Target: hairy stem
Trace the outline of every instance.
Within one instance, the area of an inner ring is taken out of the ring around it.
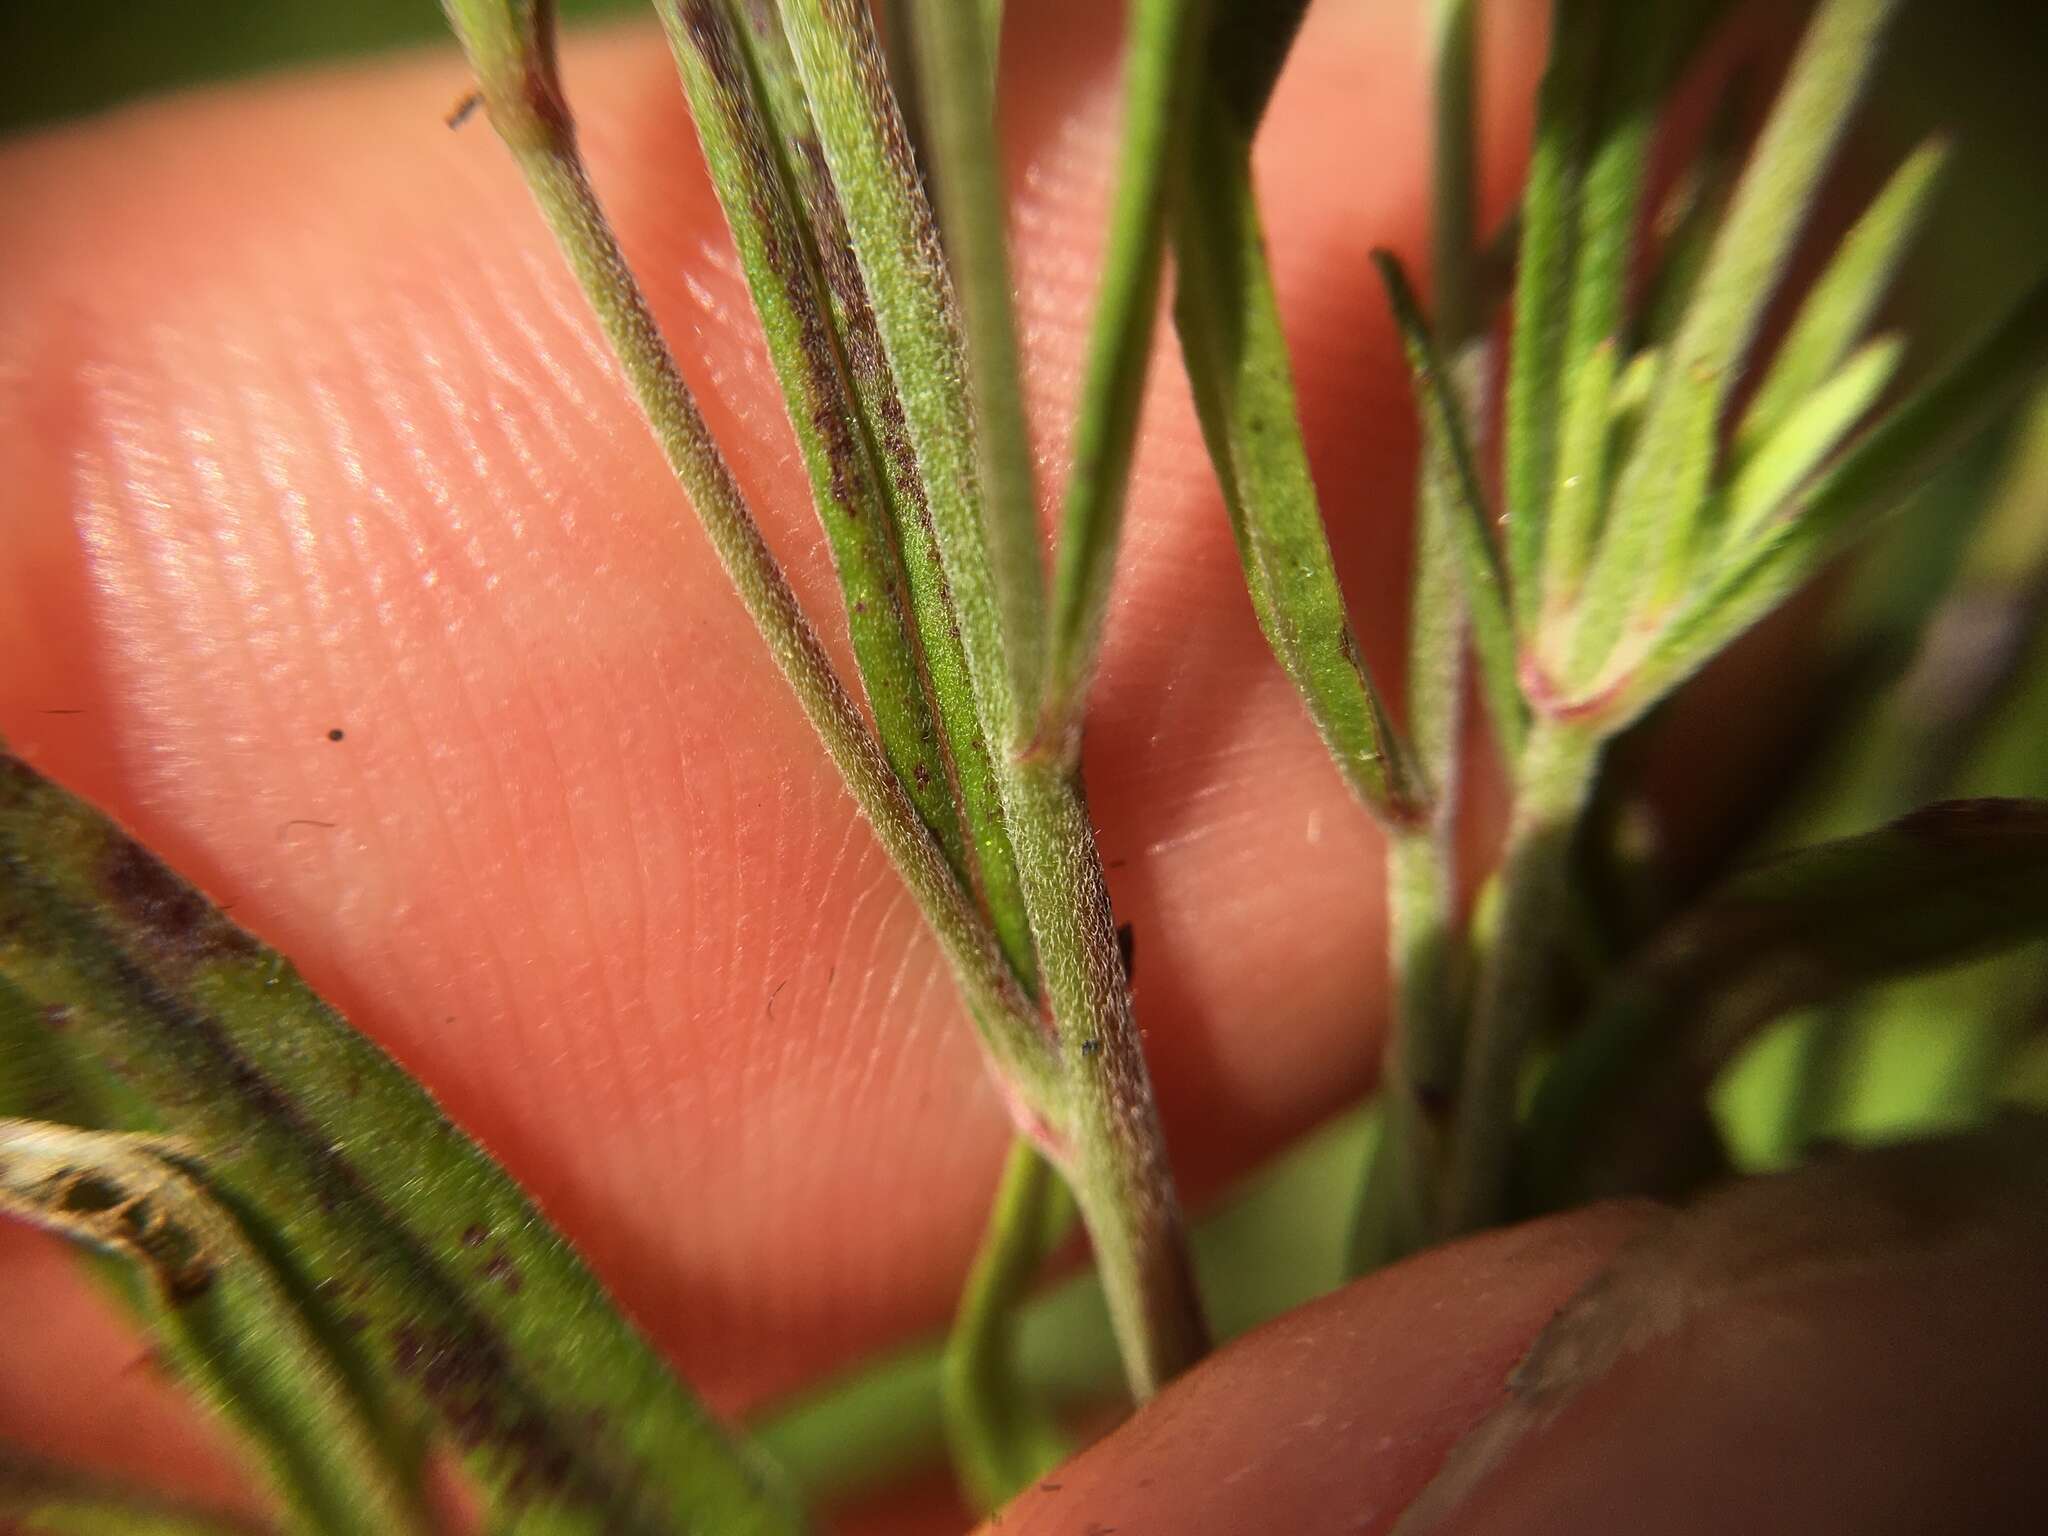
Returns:
[[[1517,768],[1513,815],[1501,869],[1501,904],[1496,934],[1481,964],[1457,1104],[1439,1233],[1448,1237],[1493,1223],[1503,1215],[1516,1127],[1518,1094],[1526,1049],[1541,1015],[1566,905],[1570,845],[1597,767],[1600,738],[1590,727],[1545,719],[1533,725]]]
[[[959,265],[963,288],[979,292],[977,336],[995,339],[970,358],[963,345],[948,271],[866,9],[852,0],[781,0],[785,24],[869,293],[879,334],[898,380],[911,441],[925,467],[937,544],[957,606],[978,714],[990,746],[1055,1036],[1056,1109],[1042,1146],[1071,1181],[1093,1244],[1133,1393],[1142,1399],[1201,1354],[1206,1337],[1091,825],[1075,779],[1043,755],[1028,754],[1038,650],[1042,614],[1027,587],[1040,576],[1015,547],[1020,500],[1028,501],[1029,465],[1002,451],[989,466],[1004,475],[1002,506],[984,505],[975,417],[966,407],[968,377],[1015,370],[1002,342],[1009,294],[1001,287],[1000,210],[989,206],[992,146],[971,79],[956,75],[931,128],[949,141],[934,148],[938,180],[964,175],[945,234],[970,239]],[[971,55],[958,31],[970,18],[924,5],[912,13],[943,55]],[[1014,380],[983,380],[988,410],[1008,417]]]
[[[941,1385],[947,1439],[965,1491],[983,1512],[996,1509],[1068,1455],[1071,1448],[1050,1411],[1020,1376],[1016,1351],[1021,1306],[1037,1273],[1069,1228],[1074,1209],[1055,1170],[1027,1141],[1019,1139],[1010,1150],[982,1244],[969,1274],[941,1362]]]
[[[1367,1169],[1350,1243],[1350,1272],[1363,1274],[1428,1245],[1434,1234],[1445,1147],[1443,1115],[1456,1085],[1461,1026],[1452,962],[1452,870],[1441,825],[1396,836],[1388,847],[1389,970],[1394,1000],[1392,1028],[1383,1053],[1380,1088],[1381,1135]]]

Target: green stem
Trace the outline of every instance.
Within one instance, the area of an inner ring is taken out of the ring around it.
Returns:
[[[1041,992],[1054,1021],[1052,1102],[1042,1146],[1072,1183],[1089,1231],[1133,1392],[1142,1399],[1200,1355],[1206,1340],[1095,841],[1077,783],[1054,762],[1026,753],[1042,649],[1036,546],[1019,547],[1031,527],[1029,460],[1022,454],[992,134],[972,69],[979,45],[972,9],[920,4],[914,17],[930,31],[935,63],[950,58],[962,68],[932,85],[938,174],[975,345],[971,360],[963,350],[946,262],[880,63],[870,15],[856,0],[781,0],[785,23],[888,355],[897,376],[910,437],[924,466],[938,546],[956,603],[979,717],[990,745],[1037,953]],[[986,461],[994,484],[976,479],[981,442],[962,390],[971,377],[983,406],[981,426],[999,435]]]
[[[1032,760],[1015,764],[1004,793],[1038,950],[1043,991],[1052,1008],[1066,1091],[1072,1142],[1055,1156],[1073,1190],[1087,1226],[1133,1396],[1142,1401],[1207,1352],[1207,1331],[1187,1252],[1185,1232],[1133,1011],[1096,840],[1077,783],[1051,762]]]
[[[1350,1272],[1366,1273],[1426,1246],[1433,1239],[1444,1158],[1443,1112],[1456,1088],[1461,1023],[1453,977],[1451,904],[1454,895],[1445,819],[1432,829],[1394,836],[1388,847],[1389,972],[1395,1002],[1379,1091],[1383,1130],[1367,1169],[1350,1243]]]
[[[1425,411],[1423,429],[1428,439],[1419,473],[1408,657],[1408,736],[1430,800],[1426,826],[1391,830],[1385,856],[1392,1017],[1383,1050],[1379,1096],[1383,1126],[1361,1186],[1348,1249],[1351,1273],[1365,1273],[1424,1246],[1433,1234],[1442,1167],[1441,1111],[1454,1091],[1462,1026],[1451,967],[1456,879],[1453,839],[1463,702],[1466,609],[1456,527],[1458,491],[1440,471],[1451,461],[1439,421]],[[1488,370],[1488,345],[1472,333],[1481,322],[1476,289],[1476,159],[1473,106],[1477,23],[1473,0],[1438,0],[1434,11],[1435,101],[1433,164],[1432,271],[1440,340],[1450,362],[1449,399],[1469,430]]]
[[[1455,1119],[1439,1233],[1448,1237],[1499,1221],[1505,1207],[1523,1061],[1543,1006],[1566,903],[1570,844],[1594,778],[1602,739],[1592,727],[1542,718],[1532,728],[1517,768],[1513,815],[1501,869],[1501,908],[1497,933],[1481,964]]]
[[[1022,1138],[1012,1145],[982,1244],[971,1267],[941,1361],[940,1383],[948,1444],[966,1492],[983,1513],[994,1510],[1070,1454],[1070,1447],[1048,1408],[1020,1376],[1016,1352],[1021,1303],[1047,1257],[1066,1234],[1074,1210],[1063,1185],[1050,1164]]]

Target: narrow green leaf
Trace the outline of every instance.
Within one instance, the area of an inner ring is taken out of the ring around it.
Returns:
[[[1733,545],[1750,537],[1776,514],[1872,409],[1896,375],[1904,354],[1904,344],[1896,338],[1880,338],[1859,349],[1832,377],[1818,384],[1781,418],[1771,434],[1756,439],[1745,454],[1739,446],[1733,476],[1726,493],[1724,538]]]
[[[408,1465],[396,1438],[336,1361],[290,1287],[177,1142],[151,1137],[80,1130],[43,1121],[0,1118],[0,1210],[127,1261],[139,1275],[147,1313],[183,1378],[238,1428],[257,1451],[296,1529],[323,1536],[429,1531],[433,1525],[420,1498],[416,1461]]]
[[[1546,1077],[1529,1124],[1534,1187],[1546,1207],[1618,1192],[1676,1192],[1696,1170],[1708,1129],[1706,1094],[1724,1065],[1763,1026],[1793,1009],[1846,998],[1878,982],[1946,967],[2048,935],[2048,801],[1982,800],[1937,803],[1878,830],[1774,859],[1735,877],[1677,922],[1625,976]]]
[[[1038,736],[1067,762],[1078,753],[1085,696],[1099,652],[1153,337],[1163,263],[1172,172],[1181,163],[1174,151],[1201,53],[1201,0],[1135,0],[1125,70],[1124,124],[1106,254],[1075,427],[1052,596],[1045,704]]]
[[[1567,326],[1558,391],[1562,404],[1590,353],[1604,341],[1622,334],[1650,149],[1662,103],[1660,55],[1668,22],[1660,6],[1632,5],[1611,9],[1603,27],[1605,44],[1595,109],[1597,120],[1581,186]]]
[[[1623,366],[1615,382],[1610,410],[1617,437],[1632,440],[1633,433],[1640,428],[1642,414],[1647,409],[1653,389],[1662,369],[1664,354],[1661,349],[1651,348],[1637,353]]]
[[[1026,754],[1036,685],[1023,686],[1043,663],[1042,613],[1026,628],[1034,637],[1027,668],[1010,642],[1022,565],[1012,560],[1001,581],[1013,589],[1000,598],[994,570],[1006,563],[989,552],[1007,515],[998,507],[984,523],[974,472],[975,433],[963,389],[961,345],[934,223],[908,157],[866,6],[860,0],[782,0],[784,21],[923,468],[939,547],[960,617],[979,717],[995,764],[1058,1053],[1041,1098],[1026,1104],[1051,1124],[1048,1146],[1080,1203],[1109,1298],[1132,1389],[1144,1398],[1207,1348],[1092,825],[1071,774],[1048,754]],[[978,47],[973,10],[926,3],[917,15],[936,52],[927,64],[947,60],[945,82],[929,79],[935,107],[932,130],[950,147],[940,155],[942,191],[963,215],[948,222],[979,325],[976,336],[977,383],[993,388],[996,423],[981,402],[982,425],[1017,441],[994,446],[998,463],[1016,458],[998,494],[1029,499],[1004,280],[999,187],[984,85],[971,67]],[[964,171],[970,182],[945,193],[946,181]],[[1031,507],[1009,508],[1035,529]]]
[[[1713,242],[1724,221],[1741,166],[1744,121],[1750,82],[1747,72],[1733,74],[1721,95],[1699,152],[1660,210],[1652,232],[1659,242],[1658,258],[1641,307],[1641,319],[1635,333],[1646,346],[1662,347],[1673,337],[1695,292]]]
[[[985,518],[960,321],[940,235],[865,6],[850,0],[780,0],[781,15],[886,358],[896,383],[907,437],[920,464],[927,506],[958,622],[978,719],[999,772],[1028,735],[1035,693],[1021,687],[1027,671],[1042,664],[1041,647],[1019,645],[1014,610],[1029,605],[1032,593],[1015,591],[1027,574],[1038,583],[1034,537],[1028,568],[1014,547],[994,554],[991,541],[1022,530],[995,531],[996,510]]]
[[[999,71],[1004,9],[1004,0],[979,0],[980,12],[980,33],[984,41],[988,64],[990,97],[994,98]]]
[[[87,1059],[115,1072],[204,1167],[207,1184],[239,1212],[257,1213],[310,1289],[343,1298],[362,1353],[441,1422],[489,1503],[543,1532],[799,1531],[803,1523],[772,1471],[714,1425],[604,1297],[596,1282],[507,1178],[389,1059],[318,1001],[287,963],[216,913],[200,895],[112,825],[14,759],[0,756],[0,975]]]
[[[2043,278],[1941,375],[1868,430],[1806,491],[1737,550],[1730,550],[1715,577],[1647,644],[1643,656],[1611,681],[1610,708],[1623,719],[1639,713],[1682,681],[1807,580],[1832,555],[1897,505],[1981,427],[2024,397],[2048,368],[2048,278]]]
[[[789,161],[802,145],[778,132],[731,0],[662,0],[657,7],[686,89],[696,130],[756,307],[837,570],[853,651],[880,741],[891,766],[961,880],[971,887],[974,877],[907,613],[909,602],[875,447],[862,425],[816,242],[802,210]]]
[[[1044,577],[1040,559],[1036,489],[1024,413],[1006,234],[1006,199],[997,136],[988,39],[983,34],[981,8],[951,0],[917,0],[910,10],[925,100],[937,208],[966,343],[964,377],[972,417],[982,521],[1007,657],[1011,709],[1000,749],[1015,752],[1027,745],[1041,693],[1045,646]]]
[[[1532,591],[1540,568],[1566,384],[1562,367],[1569,324],[1579,202],[1587,155],[1604,4],[1599,0],[1559,0],[1552,18],[1550,60],[1539,92],[1535,136],[1521,204],[1521,243],[1516,265],[1513,327],[1506,388],[1504,473],[1508,564],[1517,593]]]
[[[1437,0],[1432,9],[1433,107],[1431,261],[1437,311],[1460,422],[1469,424],[1484,393],[1492,360],[1486,320],[1493,312],[1476,248],[1477,162],[1475,108],[1478,20],[1474,0]],[[1465,609],[1457,520],[1462,514],[1449,448],[1429,437],[1435,428],[1424,418],[1425,446],[1417,479],[1414,549],[1410,587],[1405,726],[1421,793],[1433,804],[1441,830],[1447,830],[1455,801],[1465,687]]]
[[[793,152],[786,158],[815,240],[865,435],[878,456],[927,684],[945,739],[959,810],[973,847],[976,888],[1012,968],[1031,990],[1036,988],[1036,965],[1013,848],[1006,827],[993,760],[979,721],[957,613],[947,581],[919,459],[910,439],[901,398],[786,35],[773,7],[749,5],[742,13],[776,133]]]
[[[1477,36],[1477,0],[1433,0],[1431,9],[1432,123],[1431,275],[1438,332],[1447,354],[1461,355],[1487,322],[1476,301],[1478,155],[1476,146]]]
[[[1726,7],[1725,0],[1664,0],[1654,5],[1609,2],[1599,20],[1578,22],[1601,32],[1601,56],[1590,107],[1593,121],[1577,212],[1578,226],[1573,256],[1568,336],[1562,357],[1562,390],[1568,390],[1592,350],[1608,339],[1627,334],[1627,297],[1635,262],[1644,196],[1655,133],[1673,81]]]
[[[1630,461],[1624,468],[1587,585],[1578,642],[1582,656],[1604,661],[1622,634],[1677,596],[1704,502],[1679,500],[1680,487],[1695,476],[1702,420],[1711,434],[1876,53],[1879,39],[1896,0],[1825,0],[1808,30],[1699,280],[1698,288],[1669,347]]]
[[[1074,1208],[1056,1173],[1031,1145],[1021,1140],[1011,1148],[982,1243],[966,1282],[941,1362],[941,1388],[949,1444],[963,1489],[982,1513],[992,1512],[1071,1454],[1072,1446],[1043,1400],[1020,1376],[1016,1353],[1019,1312],[1034,1280],[1071,1225]]]
[[[1221,485],[1255,612],[1270,645],[1300,694],[1311,719],[1353,791],[1377,816],[1398,821],[1411,816],[1416,794],[1378,693],[1360,655],[1336,577],[1303,442],[1289,359],[1251,183],[1248,140],[1217,87],[1210,85],[1197,96],[1182,205],[1175,220],[1176,324],[1204,436]]]
[[[1617,389],[1617,350],[1612,340],[1591,351],[1570,388],[1557,465],[1557,481],[1543,556],[1540,629],[1548,664],[1554,669],[1568,652],[1564,629],[1598,535],[1600,518],[1605,506],[1606,474]]]
[[[1937,140],[1922,146],[1905,160],[1842,243],[1807,297],[1743,416],[1737,435],[1738,454],[1767,439],[1834,375],[1862,335],[1928,209],[1948,155],[1946,145]]]
[[[1372,257],[1386,287],[1408,357],[1418,410],[1425,424],[1424,441],[1433,458],[1432,473],[1456,498],[1453,525],[1463,560],[1466,602],[1470,613],[1482,687],[1504,758],[1512,762],[1520,750],[1527,717],[1517,676],[1516,628],[1506,589],[1508,579],[1496,547],[1459,405],[1418,303],[1400,265],[1389,252],[1375,251]]]

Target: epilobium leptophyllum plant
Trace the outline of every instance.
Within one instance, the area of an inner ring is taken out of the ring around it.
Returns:
[[[1940,143],[1906,155],[1777,325],[1783,280],[1882,43],[1891,0],[1820,0],[1748,152],[1732,109],[1666,198],[1652,167],[1661,113],[1725,7],[1557,0],[1526,183],[1506,228],[1478,224],[1473,0],[1434,0],[1433,237],[1425,299],[1392,254],[1372,257],[1410,366],[1421,450],[1402,675],[1379,675],[1360,649],[1323,524],[1285,338],[1250,153],[1305,5],[1244,0],[1130,0],[1110,224],[1049,559],[1026,423],[997,131],[999,0],[781,0],[656,0],[839,581],[838,612],[807,612],[770,547],[649,308],[580,156],[546,0],[443,0],[491,126],[517,164],[677,482],[788,685],[938,942],[1017,1133],[949,1339],[854,1374],[742,1434],[711,1419],[503,1172],[290,969],[104,818],[10,757],[0,787],[0,1206],[102,1251],[166,1350],[252,1441],[294,1526],[320,1532],[434,1529],[421,1468],[430,1441],[456,1450],[494,1530],[779,1532],[806,1529],[807,1505],[949,1447],[962,1488],[993,1510],[1070,1451],[1065,1410],[1113,1387],[1086,1310],[1099,1295],[1129,1398],[1156,1393],[1248,1315],[1195,1261],[1249,1241],[1245,1208],[1191,1237],[1174,1184],[1080,764],[1149,369],[1184,367],[1259,626],[1362,815],[1383,831],[1394,1019],[1377,1090],[1333,1166],[1371,1150],[1324,1212],[1335,1282],[1472,1231],[1609,1193],[1683,1194],[1731,1168],[1713,1099],[1745,1045],[1796,1007],[1843,1008],[1873,982],[2013,949],[2048,932],[2048,811],[2027,800],[1938,804],[1885,827],[1882,810],[1795,855],[1735,876],[1637,943],[1601,945],[1588,841],[1614,840],[1607,767],[1632,726],[1916,495],[1999,502],[1955,473],[2024,402],[2048,359],[2048,283],[1945,363],[1909,376],[1901,339],[1871,329],[1944,168]],[[1459,781],[1469,693],[1510,794],[1505,841],[1474,868]],[[1078,1212],[1094,1278],[1032,1299]],[[84,1484],[22,1478],[27,1508],[103,1508]],[[1969,675],[1969,718],[1990,720],[2027,669]],[[1840,1020],[1788,1091],[1796,1107],[1845,1060]],[[2012,582],[1958,574],[2016,592],[2048,568],[2037,538]],[[844,623],[850,676],[823,636]],[[1912,631],[1944,612],[1938,583]]]

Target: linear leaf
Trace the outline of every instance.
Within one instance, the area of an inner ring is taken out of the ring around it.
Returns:
[[[981,723],[990,743],[1055,1036],[1042,1100],[1030,1106],[1054,1123],[1061,1169],[1072,1183],[1109,1296],[1133,1391],[1141,1398],[1203,1353],[1207,1335],[1185,1260],[1181,1220],[1122,968],[1094,831],[1072,775],[1048,754],[1026,754],[1037,698],[1029,677],[1043,664],[1042,612],[1023,631],[1036,649],[1025,659],[1010,624],[1014,609],[1040,600],[1034,538],[1027,554],[1032,592],[1016,602],[1026,567],[1012,560],[1000,595],[994,573],[1006,560],[989,549],[1016,512],[1035,530],[1031,507],[999,506],[984,520],[975,477],[976,432],[963,395],[966,377],[945,262],[880,64],[871,18],[862,0],[783,0],[784,21],[925,474],[938,542],[958,611]],[[939,153],[941,193],[960,206],[949,226],[977,322],[975,384],[994,392],[980,403],[982,429],[1016,441],[995,443],[995,461],[1019,460],[995,490],[1013,501],[1030,487],[1015,404],[1016,372],[1001,244],[1001,203],[972,8],[926,4],[915,14],[948,78],[932,80],[933,135],[952,146]],[[1019,1041],[1014,1052],[1028,1067],[1040,1059]]]
[[[1476,112],[1478,23],[1476,0],[1433,0],[1430,11],[1432,75],[1431,216],[1431,259],[1432,297],[1440,339],[1447,353],[1461,355],[1487,321],[1476,302],[1478,164]]]
[[[1807,297],[1747,409],[1737,435],[1738,452],[1765,439],[1833,375],[1860,338],[1925,215],[1947,159],[1946,145],[1936,140],[1920,147],[1900,165],[1876,199],[1848,235]]]
[[[1184,121],[1201,43],[1201,0],[1137,0],[1132,9],[1125,78],[1124,123],[1107,247],[1074,432],[1052,595],[1045,704],[1039,735],[1068,761],[1077,753],[1086,692],[1099,653],[1156,319],[1173,170],[1180,164],[1173,145]]]
[[[1859,349],[1832,377],[1818,384],[1781,418],[1769,435],[1756,438],[1745,455],[1739,447],[1733,477],[1726,491],[1725,538],[1732,543],[1751,536],[1782,507],[1872,409],[1896,375],[1904,354],[1904,344],[1896,338],[1880,338]]]
[[[907,614],[909,602],[875,448],[862,426],[816,243],[802,211],[789,160],[801,147],[777,132],[730,0],[662,0],[658,9],[685,86],[700,143],[741,260],[837,569],[853,651],[881,744],[896,775],[964,883],[974,878]]]
[[[1546,1206],[1618,1191],[1671,1193],[1696,1170],[1707,1132],[1706,1092],[1735,1051],[1765,1025],[1793,1009],[1842,999],[1883,980],[1938,969],[2048,935],[2048,801],[1981,800],[1937,803],[1878,830],[1776,858],[1733,878],[1676,923],[1624,977],[1546,1077],[1529,1125],[1535,1187]]]
[[[1307,463],[1285,343],[1251,194],[1248,165],[1232,162],[1212,113],[1208,125],[1197,133],[1200,157],[1177,235],[1176,321],[1203,429],[1231,518],[1255,611],[1270,645],[1304,700],[1312,720],[1352,788],[1375,814],[1399,820],[1413,797],[1387,715],[1357,647],[1336,575]]]
[[[1726,219],[1728,204],[1740,172],[1744,122],[1750,79],[1745,72],[1732,75],[1718,102],[1699,152],[1660,211],[1652,232],[1661,237],[1657,263],[1645,293],[1635,334],[1644,345],[1661,346],[1669,342],[1693,296],[1716,234]]]
[[[1590,552],[1595,546],[1604,504],[1617,378],[1617,348],[1611,340],[1590,352],[1570,387],[1557,464],[1557,480],[1544,549],[1539,622],[1553,666],[1562,652],[1561,642],[1553,638],[1575,602]]]
[[[1508,564],[1517,593],[1531,591],[1539,570],[1552,488],[1557,437],[1564,396],[1563,356],[1568,332],[1580,188],[1584,176],[1603,7],[1599,0],[1559,0],[1552,22],[1550,58],[1539,92],[1535,136],[1521,204],[1521,241],[1515,271],[1513,331],[1507,378],[1504,471]]]
[[[288,964],[222,917],[201,896],[111,824],[10,757],[0,757],[0,974],[91,1060],[113,1071],[203,1163],[208,1182],[239,1208],[258,1212],[310,1286],[343,1298],[366,1355],[439,1420],[490,1503],[536,1530],[796,1532],[803,1523],[771,1470],[715,1426],[605,1298],[597,1283],[498,1167],[443,1117],[423,1091],[312,994]]]
[[[1611,2],[1596,24],[1601,34],[1601,58],[1592,96],[1593,121],[1577,212],[1578,228],[1573,257],[1568,335],[1561,361],[1566,391],[1595,346],[1627,333],[1627,297],[1636,255],[1652,143],[1672,82],[1726,7],[1726,0],[1663,0],[1654,6]]]
[[[1044,662],[1044,576],[1040,561],[1036,489],[1024,412],[1006,233],[1006,200],[997,138],[989,44],[979,7],[950,0],[917,0],[910,12],[925,99],[935,197],[966,344],[963,375],[971,408],[982,522],[1006,646],[1011,703],[1004,748],[1019,751],[1034,727]]]
[[[996,1509],[1071,1454],[1072,1446],[1043,1401],[1020,1375],[1015,1351],[1019,1311],[1045,1261],[1070,1228],[1074,1208],[1056,1172],[1027,1141],[1012,1146],[981,1247],[972,1266],[940,1364],[948,1443],[964,1490],[983,1513]]]
[[[1398,262],[1389,252],[1375,251],[1373,256],[1405,343],[1418,409],[1425,423],[1424,443],[1434,455],[1433,476],[1455,497],[1453,526],[1463,560],[1466,602],[1470,613],[1483,690],[1503,755],[1511,762],[1519,752],[1527,715],[1517,677],[1516,628],[1507,593],[1507,576],[1496,547],[1458,401],[1412,289]]]
[[[1474,0],[1436,0],[1431,11],[1431,54],[1433,61],[1431,268],[1438,322],[1461,423],[1473,420],[1486,391],[1492,356],[1487,326],[1492,313],[1476,241],[1478,179],[1475,110],[1478,20]],[[1406,678],[1406,736],[1424,793],[1436,809],[1439,826],[1447,829],[1454,801],[1465,689],[1465,609],[1459,536],[1460,494],[1447,446],[1430,439],[1432,419],[1424,415],[1425,446],[1417,479]]]
[[[1567,398],[1585,358],[1603,341],[1622,334],[1651,143],[1662,104],[1660,54],[1667,23],[1663,7],[1637,5],[1611,10],[1604,26],[1605,46],[1597,92],[1597,119],[1581,185],[1566,338],[1561,360],[1560,395]]]
[[[174,1140],[76,1129],[39,1120],[0,1118],[0,1210],[124,1260],[134,1269],[145,1310],[176,1369],[254,1445],[297,1529],[325,1536],[429,1531],[433,1525],[420,1498],[416,1466],[333,1355],[293,1289]]]
[[[1374,814],[1397,820],[1407,817],[1415,794],[1380,698],[1359,652],[1338,583],[1307,461],[1289,360],[1251,183],[1248,139],[1220,88],[1211,83],[1197,95],[1182,202],[1175,221],[1176,325],[1208,451],[1216,469],[1260,625],[1347,782]]]
[[[1040,664],[1039,652],[1025,658],[1013,629],[1020,567],[992,554],[993,522],[984,515],[961,324],[937,224],[884,68],[867,8],[850,0],[780,0],[780,11],[880,339],[898,389],[907,436],[920,466],[928,510],[954,605],[981,728],[999,765],[1014,753],[1031,726],[1025,715],[1036,695],[1023,690],[1024,668]]]
[[[1036,967],[1014,853],[1007,830],[987,739],[979,723],[959,620],[944,571],[921,467],[909,436],[902,400],[868,297],[867,290],[782,23],[772,7],[748,5],[742,13],[775,131],[791,152],[787,158],[816,244],[864,432],[878,457],[926,679],[945,739],[958,807],[973,847],[976,887],[1011,966],[1030,988],[1036,986]]]
[[[1700,277],[1697,289],[1666,355],[1637,443],[1617,485],[1613,507],[1587,583],[1579,640],[1583,654],[1603,661],[1628,625],[1675,596],[1686,569],[1703,503],[1676,499],[1697,464],[1700,422],[1716,423],[1874,57],[1894,0],[1824,0],[1804,39]]]
[[[1976,431],[2035,387],[2048,365],[2048,278],[2042,278],[1941,375],[1868,430],[1799,498],[1737,550],[1731,550],[1714,578],[1650,641],[1642,657],[1612,681],[1620,714],[1638,714],[1688,676],[1807,580],[1824,561],[1902,501]]]

